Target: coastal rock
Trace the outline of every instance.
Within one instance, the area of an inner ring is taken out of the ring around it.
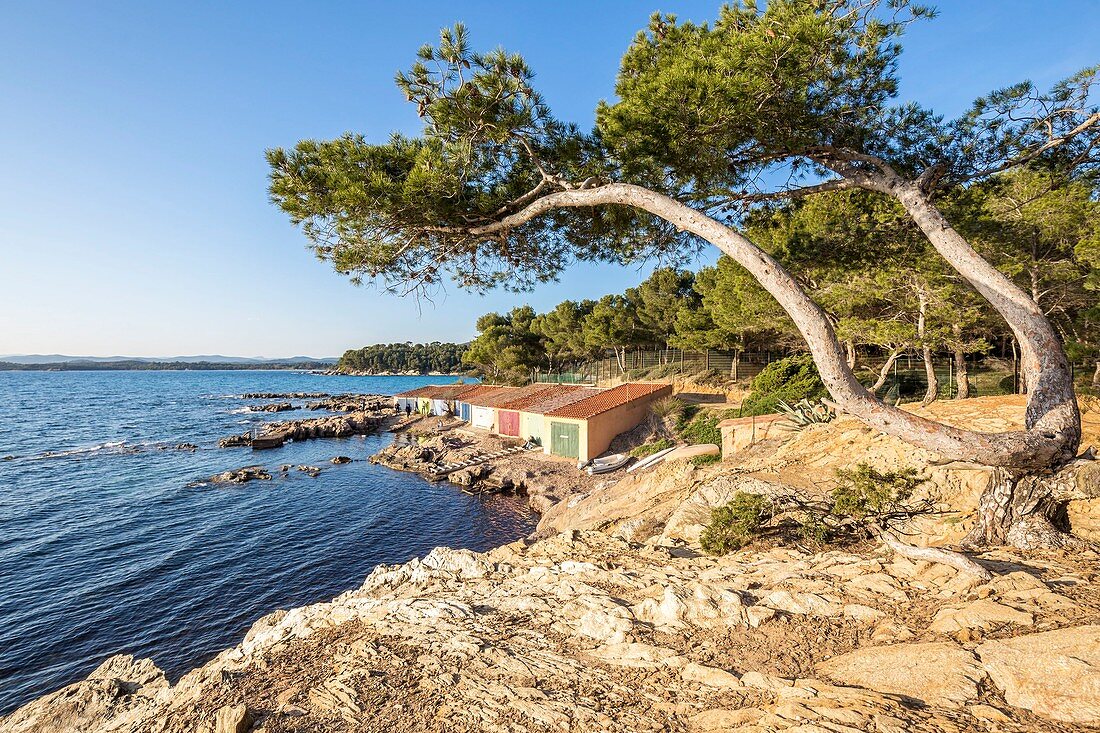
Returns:
[[[245,733],[252,727],[252,717],[245,704],[230,706],[224,706],[217,711],[215,718],[214,733]]]
[[[841,683],[912,698],[931,705],[958,706],[978,697],[978,684],[985,674],[973,654],[951,643],[933,642],[863,648],[829,660],[818,666],[818,671]]]
[[[251,412],[267,412],[271,413],[295,410],[294,404],[287,402],[281,402],[279,403],[272,403],[261,405],[256,405],[246,408]]]
[[[254,480],[271,480],[271,475],[263,466],[255,465],[227,471],[215,475],[210,478],[211,483],[221,484],[224,483],[241,484]]]
[[[252,435],[246,432],[239,435],[230,436],[220,439],[218,443],[219,447],[233,447],[250,446],[252,441]]]
[[[149,659],[136,660],[132,655],[119,655],[108,659],[85,679],[36,700],[22,707],[6,718],[0,719],[0,733],[90,733],[131,731],[141,722],[150,720],[158,706],[170,698],[169,684],[163,672]]]
[[[946,634],[965,629],[989,630],[997,626],[1010,625],[1030,626],[1033,622],[1033,615],[989,599],[979,599],[959,608],[945,608],[938,611],[929,628],[933,631]]]
[[[1009,704],[1058,721],[1088,725],[1100,725],[1100,626],[1093,625],[1045,632],[1007,639],[988,641],[978,646],[976,651],[994,684],[1001,690]]]
[[[331,459],[331,463],[336,465],[340,465],[345,464],[352,462],[351,458],[347,456],[336,456]]]

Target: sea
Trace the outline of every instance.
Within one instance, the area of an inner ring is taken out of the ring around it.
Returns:
[[[370,464],[366,459],[393,440],[392,434],[295,442],[278,449],[218,448],[218,439],[273,421],[329,414],[302,409],[272,414],[246,411],[249,406],[272,401],[242,399],[243,393],[292,392],[393,394],[424,384],[450,382],[452,378],[327,376],[302,372],[248,371],[0,372],[0,714],[86,676],[108,657],[121,652],[151,658],[173,679],[240,641],[253,622],[271,611],[322,601],[358,586],[377,564],[402,563],[440,546],[485,550],[528,535],[536,522],[522,497],[466,495],[449,483],[432,484],[414,475]],[[204,480],[216,473],[257,463],[267,467],[273,480],[217,486]],[[280,476],[280,464],[313,465],[323,469],[315,478],[296,470]],[[343,455],[355,460],[335,466],[330,459]],[[194,451],[176,448],[188,443],[198,446]]]

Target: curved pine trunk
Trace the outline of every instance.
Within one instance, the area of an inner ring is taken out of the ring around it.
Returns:
[[[1029,386],[1024,430],[996,433],[966,430],[929,420],[878,401],[856,378],[827,316],[780,263],[736,230],[669,196],[633,184],[613,183],[586,188],[574,188],[544,196],[518,212],[489,225],[460,229],[463,233],[476,236],[500,233],[560,208],[622,205],[644,210],[713,244],[752,274],[787,312],[807,343],[823,381],[839,407],[869,426],[939,454],[943,458],[1038,475],[1072,461],[1080,439],[1080,419],[1065,351],[1048,321],[1031,299],[983,258],[955,231],[918,186],[898,178],[878,177],[861,185],[896,196],[939,253],[1003,316],[1021,345],[1022,370]],[[989,541],[996,542],[1010,533],[1001,526],[983,526]]]
[[[903,352],[902,350],[894,349],[890,354],[880,370],[876,382],[868,388],[871,393],[877,395],[878,391],[884,386],[889,377],[890,371]]]
[[[898,180],[890,182],[890,190],[935,248],[991,305],[1006,321],[1019,344],[1021,356],[1021,375],[1029,390],[1024,422],[1029,434],[1046,436],[1044,442],[1049,452],[1044,457],[1047,468],[1056,468],[1073,459],[1081,438],[1080,419],[1068,361],[1062,344],[1050,323],[1034,301],[1008,278],[980,256],[948,222],[920,188],[914,184]]]
[[[940,387],[938,377],[935,372],[933,354],[929,346],[922,347],[922,358],[926,374],[926,380],[927,384],[925,396],[922,401],[922,406],[926,406],[938,399]]]
[[[954,348],[953,355],[955,370],[955,376],[957,389],[956,394],[956,399],[961,400],[970,398],[970,388],[968,371],[968,367],[965,356],[965,352],[960,348]]]

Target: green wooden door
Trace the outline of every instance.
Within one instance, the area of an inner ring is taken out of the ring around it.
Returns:
[[[579,455],[579,425],[571,423],[551,422],[550,428],[551,434],[551,454],[577,459]]]

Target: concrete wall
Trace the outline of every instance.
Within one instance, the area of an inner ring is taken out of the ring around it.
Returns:
[[[544,451],[548,452],[548,441],[543,437],[549,433],[544,433],[544,416],[540,414],[520,411],[520,437],[524,439],[535,438],[540,440],[544,448]]]
[[[669,385],[663,389],[644,397],[619,406],[586,420],[546,416],[543,425],[543,444],[545,453],[550,453],[550,422],[570,423],[579,425],[579,461],[589,461],[606,451],[615,437],[636,427],[648,417],[650,404],[656,400],[671,394],[673,388]]]
[[[475,405],[471,407],[471,424],[476,427],[492,431],[495,431],[495,426],[496,412],[494,408],[482,407]]]
[[[722,456],[725,458],[740,450],[756,442],[770,438],[781,437],[789,437],[791,432],[782,428],[785,421],[783,416],[773,414],[730,419],[721,421],[718,426],[722,435]]]
[[[582,435],[581,452],[583,461],[591,460],[606,451],[615,437],[636,427],[648,417],[650,404],[656,400],[671,394],[673,388],[669,385],[667,388],[595,416],[588,420],[587,435]]]

